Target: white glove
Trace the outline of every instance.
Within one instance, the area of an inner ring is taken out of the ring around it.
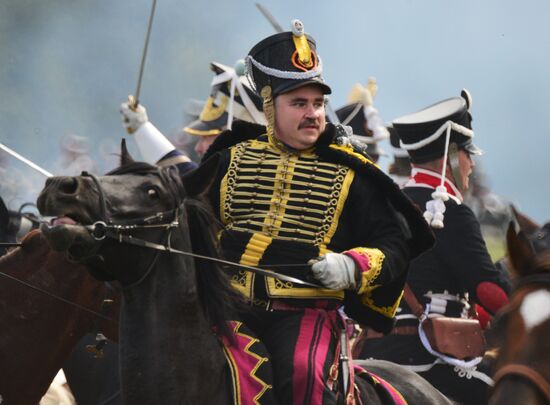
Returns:
[[[351,289],[356,289],[356,282],[355,278],[356,266],[354,260],[350,257],[344,254],[334,253],[328,253],[317,259],[310,260],[308,263],[312,266],[312,270],[313,276],[323,284],[327,288],[336,290]]]
[[[123,102],[120,107],[120,111],[123,119],[123,124],[129,134],[133,134],[137,145],[144,161],[151,164],[155,164],[167,154],[175,149],[175,148],[167,138],[149,121],[145,107],[138,104],[135,111],[131,109],[128,102]]]
[[[133,134],[135,132],[144,124],[149,121],[146,110],[142,105],[138,104],[135,110],[131,109],[128,102],[123,102],[120,107],[120,112],[122,116],[123,120],[123,124],[126,130],[129,134]]]

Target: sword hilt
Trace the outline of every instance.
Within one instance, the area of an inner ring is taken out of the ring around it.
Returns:
[[[132,95],[128,95],[128,104],[131,110],[135,112],[137,109],[138,103],[139,105],[137,98]]]

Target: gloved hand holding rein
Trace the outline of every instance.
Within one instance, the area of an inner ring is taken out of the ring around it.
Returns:
[[[313,259],[308,262],[312,267],[313,276],[329,289],[340,290],[344,289],[355,290],[360,283],[360,271],[353,258],[345,254],[337,253],[328,253],[316,259]]]

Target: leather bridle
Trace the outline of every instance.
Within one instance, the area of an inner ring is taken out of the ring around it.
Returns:
[[[318,284],[257,267],[245,265],[217,258],[180,250],[173,248],[170,243],[172,229],[179,227],[179,218],[185,208],[185,202],[183,188],[180,178],[175,173],[173,168],[158,169],[163,185],[170,190],[176,208],[168,211],[160,212],[154,215],[129,221],[119,221],[115,224],[108,214],[107,203],[104,191],[98,178],[92,174],[82,171],[82,177],[90,177],[94,183],[99,194],[100,214],[101,220],[89,225],[83,225],[95,240],[102,241],[106,238],[114,239],[120,243],[124,243],[155,250],[168,252],[216,262],[226,266],[237,267],[247,271],[285,281],[317,288],[323,288]],[[134,230],[159,228],[167,230],[166,244],[159,244],[135,237],[130,234]],[[152,262],[142,279],[151,271],[157,257]],[[85,262],[97,256],[97,249],[92,256],[85,257]],[[183,203],[179,203],[183,198]]]
[[[528,366],[517,363],[511,363],[503,367],[493,376],[494,382],[493,391],[501,381],[502,382],[505,377],[514,376],[520,377],[532,383],[542,393],[546,400],[550,403],[550,385],[545,377],[541,375],[538,371]]]

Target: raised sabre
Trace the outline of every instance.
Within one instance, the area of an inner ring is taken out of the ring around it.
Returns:
[[[144,68],[145,64],[148,47],[151,32],[152,24],[154,17],[156,6],[157,0],[153,0],[148,22],[148,26],[145,39],[144,47],[141,60],[138,78],[135,95],[128,95],[128,101],[129,105],[134,111],[139,103],[139,99]]]
[[[256,2],[255,5],[264,16],[271,24],[275,30],[279,33],[285,31],[282,27],[276,20],[273,16],[264,6],[259,3]]]
[[[28,159],[24,157],[8,147],[0,143],[0,148],[12,156],[16,158],[30,167],[39,172],[47,177],[54,177],[52,176],[54,175],[47,171]]]

